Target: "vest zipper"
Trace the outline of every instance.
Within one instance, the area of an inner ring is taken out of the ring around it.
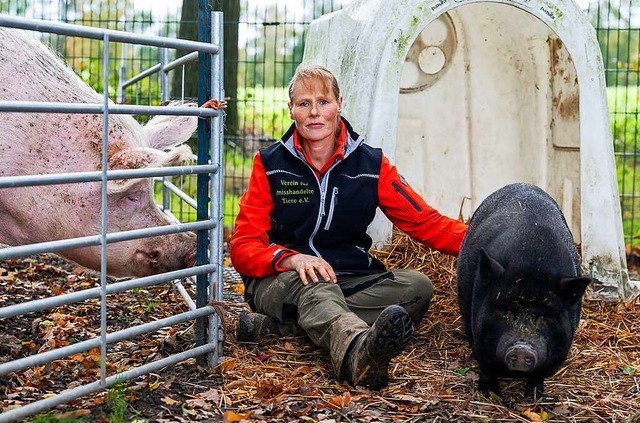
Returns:
[[[313,241],[321,225],[321,222],[325,214],[324,209],[326,198],[327,183],[331,170],[342,161],[336,161],[327,171],[322,177],[322,180],[319,179],[311,165],[303,158],[296,154],[293,155],[305,163],[312,173],[318,185],[320,192],[320,202],[316,224],[313,231],[309,237],[308,244],[310,248],[318,258],[323,258],[319,251],[315,247]]]
[[[324,209],[325,211],[326,194],[328,177],[330,172],[330,168],[323,176],[321,180],[316,176],[320,192],[320,201],[318,214],[316,224],[313,231],[309,237],[308,244],[311,249],[316,255],[318,257],[323,258],[319,251],[315,247],[313,241],[321,225],[321,222],[325,214]],[[311,171],[315,174],[312,168]]]
[[[334,187],[332,191],[332,195],[330,204],[329,209],[329,211],[326,223],[324,227],[325,231],[329,230],[332,220],[334,214],[334,210],[337,203],[338,197],[338,187]]]

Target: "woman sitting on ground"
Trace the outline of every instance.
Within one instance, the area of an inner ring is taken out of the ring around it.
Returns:
[[[429,279],[422,272],[406,269],[388,271],[381,262],[368,253],[373,241],[366,232],[379,207],[397,227],[425,245],[448,254],[458,255],[467,225],[443,215],[429,206],[407,183],[379,149],[368,146],[341,115],[342,99],[336,79],[325,67],[301,65],[291,80],[289,88],[289,111],[294,122],[278,143],[260,150],[255,157],[247,192],[242,197],[230,248],[231,261],[245,282],[245,297],[253,312],[240,316],[237,337],[238,341],[254,341],[264,334],[275,332],[286,334],[295,329],[307,335],[311,341],[329,351],[337,375],[353,384],[378,389],[388,385],[388,362],[406,347],[413,329],[427,311],[433,292]]]

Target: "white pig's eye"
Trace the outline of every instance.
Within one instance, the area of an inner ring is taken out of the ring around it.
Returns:
[[[129,194],[125,197],[126,199],[127,200],[131,202],[140,202],[141,200],[141,193],[132,193],[130,194]]]

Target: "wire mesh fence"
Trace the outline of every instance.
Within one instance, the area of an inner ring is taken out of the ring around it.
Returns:
[[[611,121],[624,232],[627,249],[627,257],[630,265],[637,266],[640,262],[640,186],[640,155],[638,114],[640,101],[638,88],[640,83],[640,3],[634,0],[600,0],[589,5],[588,13],[596,31],[603,56]]]
[[[303,0],[292,2],[246,0],[220,1],[212,1],[212,9],[225,11],[225,85],[229,106],[227,112],[225,136],[224,220],[227,237],[232,229],[238,201],[248,181],[253,155],[258,148],[272,142],[283,133],[291,122],[287,110],[286,85],[303,56],[305,35],[313,19],[344,7],[353,0]],[[640,61],[640,4],[634,0],[582,0],[581,4],[596,29],[604,60],[625,239],[630,261],[640,258],[640,171],[640,155],[638,143],[638,92]],[[59,0],[0,0],[0,13],[4,13],[172,37],[188,38],[196,32],[187,30],[197,27],[197,0],[168,0],[161,2],[142,0]],[[160,61],[156,51],[144,47],[134,48],[114,43],[109,92],[114,101],[153,105],[162,103],[159,79],[149,78],[143,83],[130,85],[118,98],[118,83]],[[98,44],[69,37],[59,37],[48,40],[84,79],[99,91],[103,88],[96,71],[101,65]],[[171,99],[193,98],[193,91],[189,86],[195,83],[194,71],[186,66],[175,75],[171,90]],[[176,198],[167,203],[182,220],[194,219]],[[194,184],[189,177],[178,177],[172,182],[188,191]],[[230,49],[228,43],[235,45],[237,49]]]

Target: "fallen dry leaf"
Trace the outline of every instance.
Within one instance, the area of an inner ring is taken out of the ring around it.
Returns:
[[[334,396],[328,400],[326,405],[330,408],[337,410],[342,410],[350,405],[351,401],[351,394],[347,391],[342,395],[338,395]]]
[[[548,419],[547,413],[543,411],[539,412],[535,412],[528,408],[522,412],[523,416],[527,417],[530,421],[536,422],[540,422],[545,421]]]
[[[168,396],[166,396],[161,399],[161,401],[164,403],[171,406],[175,405],[180,404],[180,401],[175,400]]]
[[[223,370],[227,371],[231,370],[236,366],[237,360],[232,358],[228,359],[226,359],[222,361],[219,365]]]
[[[242,414],[236,413],[232,411],[226,411],[223,416],[223,423],[226,423],[239,422],[243,420],[246,420],[250,419],[253,413],[251,412],[244,413]]]
[[[90,415],[91,414],[91,410],[87,409],[79,409],[75,410],[61,413],[60,414],[56,414],[55,418],[58,420],[68,420],[77,419],[81,417]]]
[[[211,389],[199,394],[202,398],[212,402],[216,402],[217,403],[219,401],[220,397],[219,391],[216,389]]]

